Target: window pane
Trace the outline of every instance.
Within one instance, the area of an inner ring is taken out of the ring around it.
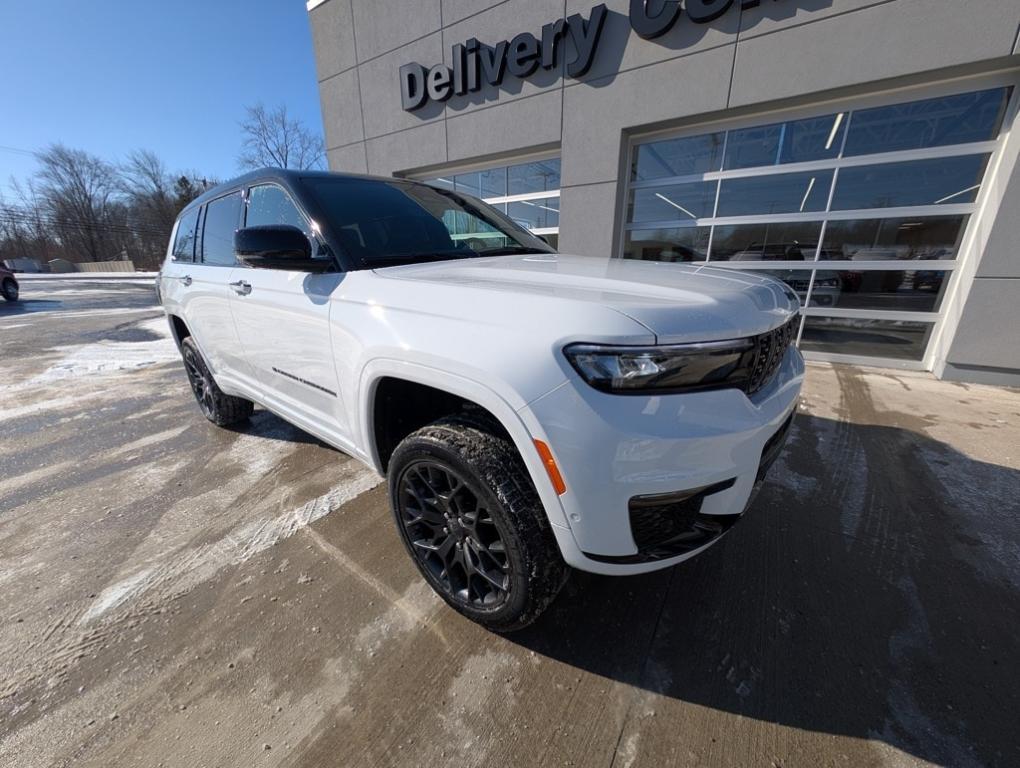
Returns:
[[[275,185],[262,185],[251,188],[247,207],[246,226],[277,225],[287,225],[296,227],[307,232],[308,228],[307,222],[285,191]]]
[[[196,240],[196,231],[198,220],[199,208],[197,207],[183,217],[178,226],[173,251],[174,259],[182,261],[192,261],[194,257],[194,248]]]
[[[1011,89],[999,88],[991,90],[926,100],[854,112],[844,155],[849,156],[992,140],[998,137]]]
[[[749,215],[825,211],[833,175],[833,171],[780,174],[760,177],[729,179],[722,181],[717,217]]]
[[[448,177],[439,177],[426,180],[425,183],[451,191],[455,189],[454,176],[450,176]]]
[[[507,205],[507,214],[512,220],[528,229],[559,227],[559,198],[549,198],[530,201],[512,202]]]
[[[943,216],[834,221],[828,223],[820,258],[824,260],[951,260],[956,258],[969,216]]]
[[[821,117],[731,131],[727,141],[725,169],[733,169],[835,158],[839,153],[846,121],[844,113]]]
[[[858,209],[971,203],[975,201],[988,160],[989,155],[975,155],[846,168],[840,171],[831,210],[853,210]]]
[[[482,198],[495,197],[501,197],[506,195],[507,168],[497,168],[484,171],[456,175],[454,179],[456,191]]]
[[[633,230],[627,233],[624,249],[624,258],[630,259],[679,262],[704,261],[707,255],[710,231],[710,227],[683,227],[685,228],[663,229]]]
[[[847,270],[819,270],[816,274],[810,302],[810,307],[836,307],[846,309],[858,309],[892,311],[933,312],[939,310],[950,273],[938,270],[857,271]]]
[[[802,306],[805,305],[811,276],[812,270],[755,270],[750,274],[758,274],[774,278],[780,280],[788,285],[797,294]]]
[[[242,199],[240,193],[235,193],[211,202],[207,205],[202,243],[203,263],[218,265],[235,265],[233,237],[238,227],[241,210]]]
[[[632,191],[628,219],[631,222],[682,220],[686,221],[711,217],[715,203],[717,182],[697,182]]]
[[[696,175],[720,170],[721,166],[724,132],[657,142],[640,145],[637,149],[631,171],[632,181],[642,181],[677,176]]]
[[[560,159],[554,159],[512,166],[508,170],[508,190],[505,194],[514,195],[557,190],[560,188]]]
[[[821,222],[798,222],[794,223],[769,223],[742,225],[716,226],[713,238],[711,260],[752,261],[760,260],[773,261],[781,260],[788,261],[814,260],[821,229]]]
[[[907,360],[922,360],[934,324],[927,323],[900,321],[839,318],[806,317],[800,347],[804,351],[864,356],[871,356]]]

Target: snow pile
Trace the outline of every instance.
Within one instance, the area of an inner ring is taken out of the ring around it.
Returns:
[[[157,339],[146,341],[102,341],[80,346],[57,348],[65,353],[64,357],[28,382],[27,386],[37,386],[67,379],[94,374],[107,374],[138,369],[178,360],[179,354],[171,338],[166,318],[161,316],[138,323],[137,328],[158,335]]]

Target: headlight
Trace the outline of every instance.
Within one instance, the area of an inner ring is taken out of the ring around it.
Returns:
[[[584,344],[571,344],[564,349],[565,356],[582,377],[593,387],[602,391],[624,394],[671,393],[742,387],[749,381],[755,358],[755,340],[749,338],[717,342],[643,347],[619,347]]]

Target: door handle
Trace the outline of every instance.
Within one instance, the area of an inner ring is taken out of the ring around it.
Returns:
[[[184,286],[190,286],[192,283],[192,279],[190,275],[186,275],[181,278],[181,280]]]
[[[251,293],[253,287],[247,281],[239,280],[229,284],[232,289],[239,295],[247,295]]]

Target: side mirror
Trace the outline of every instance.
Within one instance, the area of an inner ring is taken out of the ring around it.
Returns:
[[[312,258],[311,244],[307,236],[298,228],[288,225],[266,225],[249,227],[238,230],[234,236],[234,249],[238,261],[252,268],[259,268],[320,273],[331,270],[332,260]]]

